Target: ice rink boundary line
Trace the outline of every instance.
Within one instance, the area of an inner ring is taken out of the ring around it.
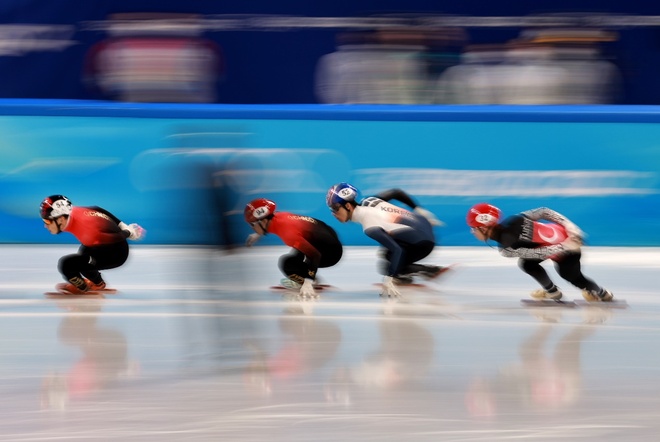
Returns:
[[[147,292],[160,291],[194,292],[203,290],[223,293],[232,292],[253,292],[268,289],[268,286],[251,286],[247,287],[243,285],[234,287],[230,286],[219,286],[215,284],[196,285],[184,284],[174,284],[168,284],[155,286],[154,284],[117,284],[118,293],[124,292],[135,291]],[[18,290],[25,291],[27,290],[40,292],[54,291],[55,284],[49,285],[45,285],[42,283],[15,283],[11,284],[0,284],[0,290]]]
[[[201,305],[212,305],[226,307],[263,307],[299,305],[301,301],[286,299],[280,294],[276,292],[266,296],[272,299],[262,299],[266,290],[246,290],[242,291],[220,290],[180,290],[181,295],[176,297],[148,297],[132,296],[130,290],[125,293],[109,294],[102,297],[91,297],[74,296],[70,299],[49,299],[41,294],[49,290],[40,289],[30,290],[23,288],[20,293],[6,292],[0,285],[0,307],[36,305],[59,300],[74,302],[104,301],[113,306],[126,306]],[[465,290],[450,288],[449,290],[439,291],[426,290],[414,293],[403,293],[397,305],[402,306],[424,306],[428,309],[444,307],[455,312],[473,312],[478,310],[509,309],[519,309],[521,299],[530,299],[527,292],[516,293],[508,290],[495,290],[487,297]],[[362,310],[388,302],[379,296],[377,290],[363,289],[340,291],[330,294],[321,294],[317,301],[308,301],[310,305],[353,310]],[[641,291],[637,290],[633,293],[619,293],[617,299],[626,301],[630,310],[643,311],[647,307],[660,305],[660,299],[655,290]],[[579,293],[564,296],[568,300],[582,300]],[[244,292],[245,298],[239,299],[234,295]],[[206,294],[202,298],[196,297],[200,291]],[[165,290],[144,290],[151,292],[161,292]],[[228,294],[233,297],[222,298]],[[219,295],[215,300],[213,294]]]
[[[249,307],[256,309],[248,312],[206,313],[181,313],[181,317],[189,314],[193,316],[218,316],[279,317],[285,312],[271,313],[257,309],[272,308],[285,309],[299,307],[302,311],[321,313],[324,318],[358,318],[357,314],[347,316],[344,312],[348,310],[357,313],[371,312],[383,316],[438,319],[437,315],[452,315],[452,319],[463,320],[457,315],[464,314],[497,314],[516,313],[535,309],[531,307],[525,307],[515,300],[501,299],[486,300],[482,299],[467,303],[457,302],[440,303],[409,300],[394,301],[377,298],[372,300],[338,301],[331,300],[305,301],[275,300],[271,301],[257,300],[198,300],[163,298],[146,300],[140,299],[112,298],[111,294],[105,298],[94,297],[86,298],[79,297],[52,299],[0,299],[0,306],[17,307],[42,306],[60,302],[75,305],[103,304],[110,308],[132,306],[138,308],[172,306],[213,306],[227,308]],[[580,306],[561,310],[566,313],[587,311],[592,308],[607,308],[596,306]],[[81,315],[117,315],[117,312],[76,312]],[[0,312],[1,316],[16,316],[21,314],[32,315],[28,312]],[[171,312],[154,312],[156,316],[162,313],[166,315],[178,315]],[[656,314],[642,309],[637,313]],[[144,315],[139,312],[135,313],[122,313],[126,315]],[[628,312],[635,306],[629,306]],[[337,309],[343,313],[336,313]]]
[[[119,285],[117,294],[107,294],[107,298],[117,297],[134,292],[176,292],[194,294],[200,292],[222,295],[242,293],[247,296],[271,294],[275,299],[283,295],[273,290],[267,285],[237,286],[233,287],[221,286],[210,284],[192,286],[188,284],[169,284],[158,286],[151,284],[140,285],[136,284]],[[449,298],[459,297],[467,301],[473,301],[477,299],[476,293],[483,289],[483,285],[462,284],[458,286],[454,285],[443,285],[442,281],[433,281],[428,283],[428,287],[417,289],[403,288],[403,297],[423,297],[434,296],[445,301]],[[378,299],[378,287],[362,282],[345,287],[338,286],[324,294],[320,294],[321,299],[331,299],[337,297],[351,299],[350,295],[361,296],[373,296]],[[28,283],[17,283],[13,284],[0,284],[0,304],[9,300],[1,298],[2,295],[9,294],[18,297],[27,292],[33,295],[38,295],[46,292],[53,291],[53,287],[42,284]],[[490,296],[493,301],[501,299],[510,299],[518,300],[528,298],[528,292],[523,290],[519,293],[514,290],[508,290],[497,287],[490,287]],[[660,303],[655,288],[650,287],[646,290],[636,289],[634,293],[623,292],[618,298],[624,299],[642,297],[645,303]],[[578,288],[574,291],[569,287],[565,292],[565,298],[581,298]],[[245,302],[258,301],[254,299],[245,299]],[[22,293],[10,293],[18,290]],[[197,300],[202,303],[207,300]],[[416,290],[407,292],[405,290]],[[615,296],[620,293],[616,291]]]
[[[179,318],[183,317],[200,318],[244,317],[275,320],[281,318],[282,314],[266,314],[262,315],[246,314],[239,315],[230,313],[226,314],[191,313],[166,313],[162,312],[144,313],[114,312],[99,312],[93,313],[60,311],[62,312],[0,312],[0,318],[46,318],[81,317],[91,316],[101,318],[105,317],[124,318]],[[538,320],[530,317],[529,321],[513,322],[506,320],[496,321],[465,319],[458,317],[449,318],[454,326],[474,327],[476,325],[487,324],[491,326],[498,323],[509,328],[521,328],[526,329],[530,324],[539,324]],[[603,327],[613,330],[631,330],[658,331],[660,326],[656,327],[631,325],[607,324],[576,322],[558,322],[551,325],[556,328],[573,328],[577,326],[594,327]],[[311,319],[324,320],[331,320],[336,319],[344,322],[367,321],[373,321],[374,316],[361,316],[331,315],[319,316],[312,313],[287,316],[291,319],[307,320]],[[441,320],[446,322],[447,318],[430,315],[414,316],[399,314],[385,314],[381,312],[373,312],[383,319],[395,321],[437,322]],[[493,318],[497,318],[497,312]]]
[[[361,311],[387,306],[388,302],[379,298],[366,301],[362,300],[348,301],[322,300],[316,301],[298,301],[276,300],[271,301],[255,300],[195,300],[162,298],[145,300],[139,299],[113,298],[113,294],[103,298],[97,297],[79,297],[51,299],[47,298],[39,299],[0,299],[0,306],[35,306],[48,305],[54,302],[66,302],[72,305],[81,304],[103,303],[110,307],[120,307],[131,306],[140,307],[173,306],[181,305],[194,306],[243,307],[266,308],[281,308],[296,307],[305,305],[313,309],[325,310],[346,309]],[[460,310],[462,304],[450,304],[408,303],[404,302],[393,302],[389,305],[395,305],[401,309],[405,308],[411,310]],[[264,316],[269,314],[252,311],[248,315],[255,315]],[[516,306],[505,305],[501,308],[515,308]],[[235,312],[229,314],[240,315],[244,314]]]

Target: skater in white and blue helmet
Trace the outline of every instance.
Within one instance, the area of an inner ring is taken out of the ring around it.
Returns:
[[[379,243],[384,249],[382,255],[384,259],[380,272],[384,275],[381,296],[394,297],[400,295],[397,285],[410,283],[415,274],[429,279],[437,277],[448,268],[439,266],[418,264],[418,262],[429,255],[434,249],[436,242],[433,226],[442,224],[432,213],[418,205],[410,196],[400,189],[392,189],[358,201],[358,190],[350,184],[343,182],[331,187],[326,196],[326,203],[336,219],[343,223],[351,221],[361,224],[365,234]],[[387,201],[396,200],[408,205],[413,210],[407,210]]]

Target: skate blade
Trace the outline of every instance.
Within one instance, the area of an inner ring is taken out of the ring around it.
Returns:
[[[607,302],[603,301],[587,301],[583,299],[575,299],[574,302],[578,305],[582,307],[606,308],[623,309],[628,308],[628,304],[625,300],[617,299],[612,300]]]
[[[299,293],[300,288],[291,288],[285,287],[281,285],[273,285],[275,286],[270,286],[270,289],[274,291],[279,292],[285,291],[295,293]],[[326,284],[319,284],[321,285],[316,285],[312,287],[317,291],[321,291],[335,288],[333,286]]]
[[[526,306],[537,307],[577,307],[577,303],[573,301],[554,300],[544,299],[540,300],[530,299],[521,299],[520,303]]]
[[[66,299],[71,299],[94,298],[104,298],[104,294],[100,292],[88,292],[80,294],[76,294],[65,292],[61,292],[55,291],[57,292],[45,292],[44,295],[49,298]]]

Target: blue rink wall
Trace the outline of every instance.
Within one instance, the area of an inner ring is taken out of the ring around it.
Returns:
[[[169,105],[63,101],[0,101],[0,214],[3,224],[0,234],[1,243],[75,243],[71,235],[50,236],[37,215],[40,201],[49,194],[64,193],[77,205],[101,205],[127,222],[137,222],[148,229],[147,244],[210,244],[241,241],[251,231],[242,219],[243,206],[252,198],[263,196],[274,199],[280,209],[317,217],[334,227],[346,245],[373,245],[356,224],[340,225],[325,207],[325,192],[335,182],[350,181],[366,196],[395,186],[406,190],[447,224],[436,231],[441,245],[476,245],[463,220],[471,204],[487,200],[509,214],[544,205],[564,213],[589,234],[588,243],[597,246],[660,246],[660,108],[644,106],[552,106],[341,106],[305,105],[273,106]],[[261,244],[281,244],[277,238],[268,237]]]

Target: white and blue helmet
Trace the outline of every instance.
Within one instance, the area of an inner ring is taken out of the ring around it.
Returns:
[[[335,212],[349,202],[356,202],[358,197],[358,192],[357,188],[346,182],[342,182],[331,187],[326,194],[326,204],[330,209],[331,211]]]

